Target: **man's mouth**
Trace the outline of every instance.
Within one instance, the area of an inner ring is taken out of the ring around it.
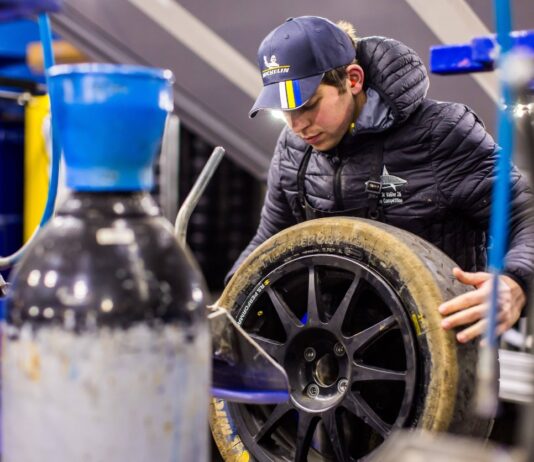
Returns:
[[[312,136],[303,137],[304,141],[309,144],[313,144],[319,140],[321,134],[320,133]]]

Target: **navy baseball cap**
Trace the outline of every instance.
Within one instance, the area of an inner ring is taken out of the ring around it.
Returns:
[[[261,71],[263,82],[263,88],[254,105],[249,113],[249,117],[254,117],[260,109],[268,109],[291,110],[303,106],[313,95],[321,82],[325,72],[351,63],[355,58],[355,49],[349,36],[330,20],[315,16],[304,16],[295,18],[290,18],[267,35],[260,45],[258,51],[258,65]]]

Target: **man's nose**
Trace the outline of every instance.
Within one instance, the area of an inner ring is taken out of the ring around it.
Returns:
[[[288,123],[290,127],[294,132],[298,134],[308,126],[310,125],[309,119],[302,111],[298,110],[287,111],[286,116]]]

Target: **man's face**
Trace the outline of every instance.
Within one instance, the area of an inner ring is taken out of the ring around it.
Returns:
[[[317,150],[326,151],[336,146],[344,136],[355,116],[355,104],[352,91],[339,92],[338,88],[330,85],[321,84],[311,99],[300,109],[284,111],[285,118],[292,131]]]

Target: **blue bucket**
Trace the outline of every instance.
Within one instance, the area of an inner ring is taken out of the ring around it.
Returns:
[[[167,115],[173,108],[172,73],[167,70],[148,68],[137,66],[104,64],[54,65],[49,71],[49,91],[51,96],[54,131],[62,147],[67,168],[67,187],[79,191],[130,191],[151,189],[153,185],[153,161],[160,148]]]

